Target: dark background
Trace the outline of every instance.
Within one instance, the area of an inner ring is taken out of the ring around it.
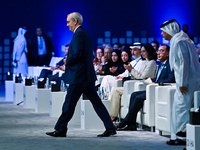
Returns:
[[[105,41],[105,31],[109,31],[110,35],[110,42],[112,45],[112,38],[121,39],[119,38],[124,38],[126,44],[127,31],[133,32],[131,38],[133,43],[135,38],[147,38],[147,43],[149,38],[162,39],[158,42],[163,43],[160,29],[159,28],[164,21],[175,18],[181,25],[185,24],[189,24],[189,33],[195,37],[196,45],[200,40],[200,32],[199,28],[200,24],[199,16],[200,12],[200,1],[196,0],[141,0],[69,0],[0,0],[0,17],[1,21],[0,26],[0,84],[2,84],[5,79],[5,75],[8,71],[12,71],[12,65],[11,65],[13,41],[14,37],[13,34],[16,33],[20,26],[26,26],[28,31],[27,34],[27,39],[30,40],[35,34],[35,29],[40,26],[43,30],[43,34],[50,36],[56,51],[56,56],[64,56],[61,47],[67,44],[69,44],[73,34],[66,26],[66,20],[67,14],[77,11],[83,15],[83,26],[91,35],[93,39],[94,49],[95,50],[97,46],[101,45],[101,42],[97,43],[99,37]]]

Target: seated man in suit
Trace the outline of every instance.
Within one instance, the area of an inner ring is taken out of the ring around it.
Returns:
[[[57,63],[55,67],[53,67],[49,70],[50,69],[42,69],[41,74],[40,72],[39,78],[44,78],[44,82],[45,81],[47,77],[51,80],[49,81],[51,81],[58,77],[58,75],[52,76],[53,71],[56,70],[60,70],[64,71],[65,69],[64,61],[63,60],[67,57],[68,53],[69,45],[66,45],[65,48],[65,52],[64,50],[65,57]]]
[[[143,107],[143,103],[145,99],[146,101],[146,91],[137,91],[139,92],[134,92],[131,94],[129,108],[128,114],[126,116],[123,121],[116,126],[118,130],[128,130],[135,131],[137,130],[136,125],[136,120],[138,111]],[[161,82],[166,83],[174,83],[175,81],[174,72],[170,70],[169,60],[169,46],[165,45],[161,45],[163,46],[160,46],[158,51],[157,52],[157,56],[158,58],[161,62],[157,70],[155,78],[152,81],[152,83],[157,83]]]

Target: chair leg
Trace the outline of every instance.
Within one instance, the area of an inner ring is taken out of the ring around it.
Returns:
[[[139,124],[139,128],[142,129],[143,129],[143,125],[141,124]]]
[[[151,126],[151,132],[154,132],[154,128],[155,127]]]
[[[159,130],[159,135],[162,136],[162,131]]]
[[[139,124],[139,125],[142,130],[143,126],[143,108],[140,109],[141,117],[140,115],[141,124]]]

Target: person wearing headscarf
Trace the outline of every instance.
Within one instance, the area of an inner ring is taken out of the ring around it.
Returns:
[[[111,93],[111,92],[114,87],[114,83],[117,79],[116,76],[108,75],[106,75],[103,79],[101,83],[100,89],[102,92],[102,89],[105,94],[106,92],[106,97],[107,95],[109,100]],[[122,51],[121,54],[121,59],[122,61],[120,66],[122,69],[120,70],[125,70],[124,72],[118,75],[119,77],[119,75],[122,76],[128,76],[128,73],[127,75],[126,71],[123,66],[125,63],[126,65],[129,64],[131,61],[131,53],[129,49],[126,49]]]
[[[16,38],[14,39],[13,54],[13,62],[14,68],[13,73],[16,74],[22,74],[23,76],[27,76],[28,74],[28,65],[27,60],[26,53],[28,53],[27,46],[27,42],[25,37],[25,33],[28,31],[24,28],[20,27],[18,30],[18,34]]]
[[[104,75],[111,75],[116,76],[121,73],[125,71],[125,70],[122,63],[121,55],[121,51],[116,49],[117,50],[113,50],[112,53],[111,59],[106,66],[105,70]]]
[[[169,21],[166,21],[160,28],[162,31],[161,35],[167,40],[170,41],[170,48],[171,48],[169,57],[169,61],[171,69],[172,70],[174,70],[175,77],[176,83],[176,91],[174,96],[174,100],[172,108],[171,131],[171,138],[169,141],[165,142],[170,145],[186,145],[185,138],[176,135],[178,132],[186,130],[186,124],[189,123],[190,118],[189,114],[191,106],[193,102],[193,99],[194,91],[198,90],[200,86],[200,68],[198,60],[198,56],[196,52],[195,51],[195,47],[194,42],[190,39],[186,33],[182,32],[180,32],[180,26],[178,22],[174,19],[173,19]]]

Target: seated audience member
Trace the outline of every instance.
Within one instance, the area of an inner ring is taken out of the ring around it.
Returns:
[[[199,57],[199,64],[200,62],[200,43],[199,43],[196,48],[196,51]]]
[[[156,53],[159,47],[159,42],[157,41],[152,41],[151,44],[153,47],[155,51]]]
[[[104,49],[100,47],[96,49],[96,55],[93,61],[93,65],[94,65],[95,72],[98,72],[100,67],[101,68],[102,68],[101,61],[102,56],[103,58]]]
[[[47,77],[48,79],[49,77],[50,82],[51,81],[58,77],[58,74],[57,74],[54,76],[52,76],[53,71],[56,70],[60,70],[64,71],[65,70],[64,59],[67,57],[68,53],[69,45],[67,45],[66,44],[64,53],[66,57],[65,57],[60,61],[56,64],[56,66],[51,68],[50,70],[46,69],[42,69],[42,70],[38,78],[44,78],[45,81]]]
[[[101,86],[101,91],[103,86],[104,92],[104,93],[108,94],[109,99],[110,99],[111,93],[114,86],[114,82],[118,79],[124,79],[122,78],[127,77],[127,79],[130,75],[131,74],[127,71],[129,70],[124,70],[126,71],[121,74],[120,73],[117,77],[109,76],[105,76],[102,81]],[[132,56],[136,59],[132,61],[130,63],[139,73],[141,69],[141,67],[145,62],[145,60],[142,60],[141,55],[141,50],[142,44],[140,43],[134,43],[133,46],[129,46],[132,48],[131,54],[132,52]],[[123,56],[127,55],[128,53],[128,57],[131,57],[130,51],[128,49],[128,52],[126,52],[122,51],[122,58],[123,60]],[[130,62],[130,58],[129,59]]]
[[[114,43],[113,46],[113,50],[117,50],[115,49],[120,50],[121,50],[121,44],[119,43]]]
[[[104,75],[111,75],[115,76],[119,75],[119,74],[124,72],[125,70],[125,69],[122,62],[121,57],[121,51],[119,50],[114,50],[112,51],[112,55],[111,59],[107,64],[105,70]]]
[[[102,48],[105,49],[107,47],[108,43],[104,42],[102,45]]]
[[[118,130],[128,130],[135,131],[137,130],[136,125],[136,120],[138,111],[143,107],[143,103],[145,99],[146,101],[146,91],[138,91],[132,93],[130,99],[129,109],[128,113],[122,122],[120,123],[116,126]],[[161,45],[163,46],[160,46],[158,52],[157,50],[157,54],[158,58],[161,62],[157,70],[157,72],[155,78],[151,81],[154,81],[151,83],[157,83],[161,82],[166,83],[174,83],[175,81],[174,72],[170,70],[169,60],[169,46],[165,45]]]
[[[194,37],[188,33],[189,27],[187,24],[184,24],[182,28],[183,32],[185,32],[194,43]]]
[[[107,63],[111,60],[111,56],[112,50],[110,47],[106,47],[104,50],[104,55],[101,59],[101,66],[100,64],[99,69],[100,70],[96,71],[96,75],[97,74],[103,75],[104,74]]]
[[[109,75],[108,75],[103,78],[100,88],[102,92],[103,89],[105,94],[106,92],[106,96],[107,94],[109,98],[114,84],[114,82],[116,79],[116,77]],[[125,50],[123,50],[121,54],[122,64],[127,64],[131,62],[131,53],[129,49]]]
[[[155,63],[156,58],[156,54],[154,49],[152,45],[150,44],[145,44],[141,49],[141,53],[143,58],[147,60],[146,61],[141,68],[140,72],[139,70],[138,72],[131,64],[127,65],[124,65],[125,69],[127,69],[131,75],[131,78],[134,79],[144,79],[149,78],[147,77],[153,78],[155,77],[156,67],[156,61]],[[123,94],[123,87],[118,87],[114,88],[111,94],[110,112],[111,119],[113,120],[117,117],[119,112],[121,99],[121,95]]]
[[[159,42],[157,41],[152,41],[151,44],[154,48],[157,54],[157,51],[159,47]],[[156,60],[156,64],[159,65],[160,63],[160,62],[157,58]]]

